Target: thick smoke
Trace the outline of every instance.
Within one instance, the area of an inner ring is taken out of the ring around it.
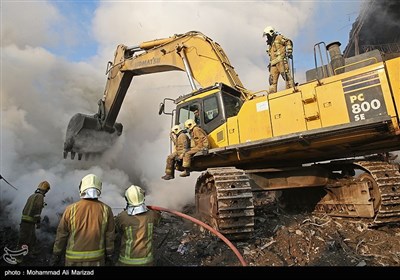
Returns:
[[[353,25],[349,35],[349,42],[345,49],[344,53],[348,57],[355,55],[356,52],[363,53],[374,49],[378,49],[383,53],[400,53],[400,23],[399,19],[400,13],[400,2],[389,0],[375,1],[377,0],[369,0],[362,3],[360,13]]]
[[[266,88],[268,75],[264,40],[261,35],[265,25],[272,25],[296,42],[294,52],[300,59],[305,53],[305,48],[310,53],[315,42],[301,43],[301,34],[311,23],[320,4],[312,1],[248,2],[138,2],[100,2],[85,30],[96,40],[96,51],[93,56],[71,61],[65,54],[86,52],[85,48],[75,49],[88,44],[79,23],[53,2],[38,1],[32,2],[9,1],[2,3],[1,88],[1,144],[0,172],[17,190],[0,181],[0,201],[3,215],[18,224],[23,206],[28,196],[34,192],[40,181],[48,180],[52,187],[46,198],[47,205],[42,214],[49,217],[51,225],[58,223],[58,216],[70,202],[78,201],[78,186],[82,177],[89,173],[97,174],[103,181],[102,200],[112,206],[116,215],[125,205],[123,191],[132,184],[139,185],[147,191],[146,203],[179,210],[186,204],[194,202],[194,185],[198,173],[193,173],[191,177],[165,181],[160,178],[164,173],[166,157],[169,153],[169,136],[170,119],[167,115],[158,116],[158,104],[166,97],[174,98],[191,91],[185,74],[181,72],[171,72],[135,77],[128,92],[117,120],[124,125],[124,131],[115,144],[97,161],[64,160],[62,154],[66,128],[71,117],[76,113],[93,114],[97,112],[97,102],[102,96],[106,80],[105,71],[107,61],[112,60],[115,49],[118,44],[133,46],[143,41],[166,37],[194,30],[200,31],[217,41],[226,52],[245,86],[254,91]],[[306,71],[299,66],[296,70],[301,73]],[[308,54],[307,60],[312,61],[312,56]]]

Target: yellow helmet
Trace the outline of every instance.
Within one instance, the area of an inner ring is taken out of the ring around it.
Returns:
[[[94,188],[98,190],[99,191],[99,195],[101,194],[102,186],[102,182],[96,175],[92,174],[89,174],[85,176],[81,181],[79,191],[80,189],[80,195],[82,195],[86,190],[90,188]]]
[[[268,36],[266,35],[270,35],[271,37],[275,34],[275,30],[272,26],[268,26],[264,29],[263,33],[263,37]]]
[[[134,206],[138,206],[142,204],[144,202],[145,198],[145,191],[138,186],[132,185],[125,191],[125,198],[128,204]]]
[[[50,185],[47,181],[43,181],[40,183],[39,184],[37,188],[38,189],[46,192],[50,190]]]
[[[179,125],[175,125],[171,128],[171,132],[172,132],[177,135],[182,131],[181,127]]]
[[[194,129],[192,128],[196,126],[196,122],[192,119],[188,119],[187,121],[186,119],[184,126],[185,124],[185,128],[189,129],[191,129],[189,130]]]

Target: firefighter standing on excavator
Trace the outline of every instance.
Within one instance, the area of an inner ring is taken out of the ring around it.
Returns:
[[[269,93],[273,93],[277,91],[277,85],[280,74],[286,83],[286,89],[294,87],[294,83],[290,70],[288,59],[292,59],[293,45],[292,41],[284,36],[275,31],[274,27],[268,26],[264,29],[263,37],[267,37],[268,52],[270,61],[268,67],[270,73],[269,78],[269,85],[270,83]]]
[[[116,264],[118,266],[150,266],[154,264],[153,245],[153,232],[154,226],[158,224],[161,218],[160,212],[146,208],[145,202],[145,191],[139,187],[132,184],[125,192],[125,199],[127,203],[126,207],[115,219],[116,229],[117,233],[121,235],[121,242],[118,260]]]
[[[24,245],[28,246],[28,254],[36,254],[38,249],[36,246],[36,229],[40,228],[41,216],[41,212],[45,205],[44,198],[46,194],[50,189],[50,184],[46,181],[42,181],[38,186],[34,194],[30,195],[26,203],[22,212],[18,244],[18,250]],[[19,263],[23,261],[22,256],[18,256],[17,261]]]
[[[65,266],[101,266],[110,263],[114,249],[115,229],[114,219],[112,209],[106,204],[98,200],[102,189],[102,182],[95,174],[88,174],[80,182],[79,189],[81,200],[68,206],[65,210],[59,223],[53,248],[53,257],[51,261],[51,265],[57,265],[60,261],[62,252],[65,250]]]
[[[185,128],[189,130],[190,136],[194,142],[194,146],[188,151],[184,153],[182,166],[185,170],[179,176],[184,177],[190,176],[191,159],[193,155],[200,151],[202,151],[206,155],[210,146],[207,134],[201,127],[197,125],[193,119],[189,119],[185,121]]]
[[[171,137],[174,143],[175,148],[173,152],[167,157],[166,164],[165,175],[161,177],[162,179],[167,180],[174,179],[175,167],[175,165],[178,160],[182,160],[184,153],[190,149],[190,140],[183,129],[178,125],[174,125],[171,130]]]

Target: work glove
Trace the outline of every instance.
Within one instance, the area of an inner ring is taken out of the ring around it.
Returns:
[[[58,266],[60,263],[61,257],[58,255],[53,254],[50,260],[50,266]]]
[[[205,155],[209,154],[208,153],[208,148],[203,148],[202,150],[202,154]]]

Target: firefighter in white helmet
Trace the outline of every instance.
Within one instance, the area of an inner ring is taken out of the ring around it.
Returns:
[[[167,180],[174,179],[175,170],[175,166],[178,161],[182,160],[184,153],[190,149],[190,139],[182,128],[178,125],[174,125],[171,130],[171,138],[174,144],[174,150],[167,158],[166,162],[165,175],[160,178]]]
[[[39,253],[39,249],[36,245],[37,240],[36,235],[36,229],[40,228],[42,210],[46,204],[44,201],[45,194],[50,190],[50,185],[47,181],[43,181],[39,183],[37,188],[33,194],[29,196],[23,209],[22,214],[20,226],[18,245],[18,250],[27,248],[28,257]],[[23,255],[21,255],[16,258],[17,263],[21,263],[23,260]]]
[[[150,266],[154,264],[153,245],[153,232],[154,226],[158,225],[161,218],[160,212],[153,210],[147,208],[145,202],[145,191],[137,185],[131,185],[125,192],[125,199],[127,203],[126,208],[115,217],[116,230],[121,239],[121,243],[118,260],[116,264],[118,266]]]
[[[294,87],[293,79],[291,74],[288,60],[292,59],[293,45],[292,41],[284,36],[275,31],[275,29],[271,26],[267,26],[264,30],[263,37],[267,37],[267,52],[269,56],[269,63],[268,68],[270,73],[269,78],[269,93],[273,93],[277,91],[277,85],[280,74],[286,83],[286,89]]]
[[[63,214],[59,223],[53,249],[52,265],[58,264],[61,258],[61,254],[65,251],[65,266],[95,266],[110,265],[114,250],[115,228],[114,218],[112,210],[108,205],[98,200],[102,190],[102,182],[99,177],[93,174],[87,174],[81,181],[79,187],[79,191],[81,199],[77,202],[67,206]]]
[[[207,134],[201,127],[197,125],[193,119],[189,119],[185,121],[185,128],[188,129],[190,136],[194,143],[194,146],[188,151],[184,153],[182,166],[185,170],[179,176],[184,177],[190,176],[191,159],[193,155],[200,151],[207,155],[210,146]]]

